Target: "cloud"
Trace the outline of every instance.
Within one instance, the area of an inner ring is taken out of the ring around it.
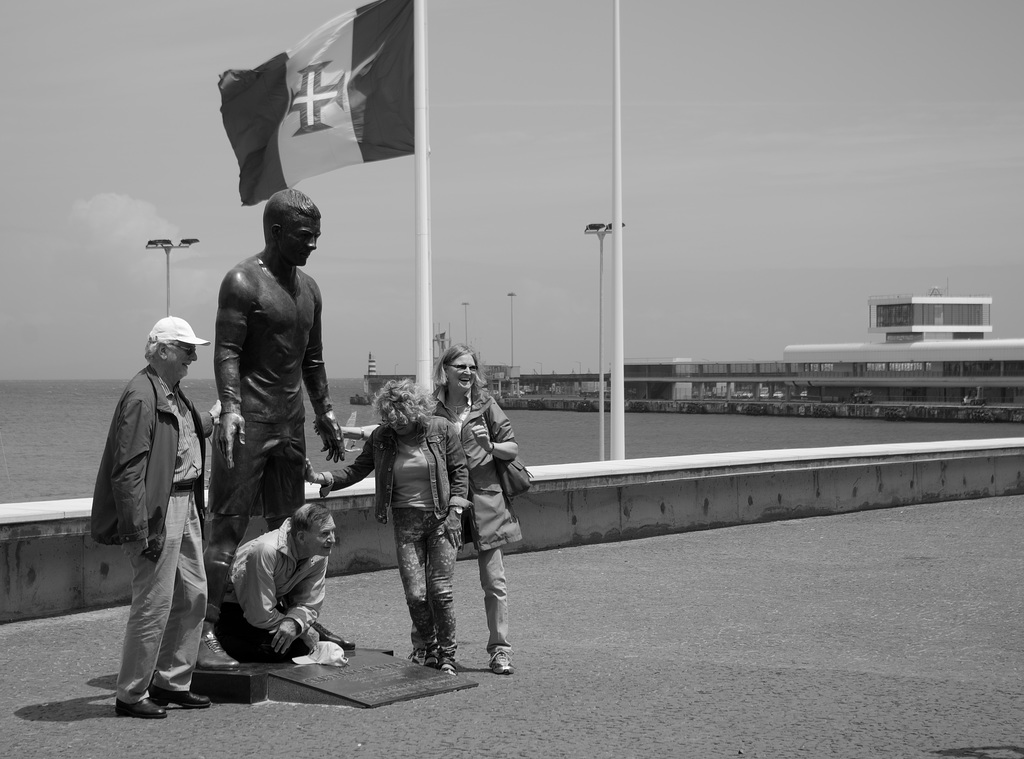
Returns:
[[[71,219],[84,225],[91,232],[93,244],[102,248],[138,248],[141,241],[160,238],[177,238],[179,233],[177,226],[160,217],[154,205],[150,202],[115,193],[100,193],[87,200],[77,200],[72,204]]]

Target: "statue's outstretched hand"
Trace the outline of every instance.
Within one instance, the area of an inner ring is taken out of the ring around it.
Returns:
[[[227,464],[228,468],[233,468],[233,452],[235,440],[240,445],[245,445],[245,436],[244,432],[245,422],[243,417],[239,414],[231,412],[220,413],[219,423],[215,432],[215,441]]]
[[[318,415],[314,423],[314,429],[320,437],[324,446],[321,450],[327,452],[326,460],[335,462],[344,460],[344,443],[342,429],[332,410]]]

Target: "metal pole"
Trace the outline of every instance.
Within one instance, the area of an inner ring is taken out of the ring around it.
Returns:
[[[599,232],[599,343],[599,448],[599,461],[606,461],[605,450],[606,432],[605,434],[605,384],[603,338],[603,274],[604,270],[603,261],[603,241],[605,232]]]
[[[461,304],[464,308],[464,314],[465,336],[465,342],[468,346],[469,342],[468,337],[468,308],[469,302],[462,302]]]
[[[415,372],[416,382],[424,387],[429,387],[432,368],[432,326],[430,253],[428,107],[426,59],[426,13],[425,0],[414,0],[414,60],[415,162],[415,271],[416,291],[415,295],[416,313],[415,334],[416,356]]]
[[[166,316],[170,317],[170,257],[171,247],[165,247],[166,259]]]
[[[623,261],[622,188],[621,131],[621,87],[620,22],[620,0],[613,0],[613,30],[614,44],[613,67],[613,221],[612,290],[612,339],[611,396],[611,459],[616,460],[625,460],[624,411],[624,338]]]
[[[510,299],[510,372],[511,374],[511,369],[514,365],[514,305],[514,298],[517,294],[513,292],[509,292],[508,295]]]

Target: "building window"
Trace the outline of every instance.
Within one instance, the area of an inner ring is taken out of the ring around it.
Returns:
[[[950,318],[946,323],[965,326],[986,326],[990,324],[990,316],[988,304],[956,304],[948,306],[950,312]]]
[[[908,327],[913,325],[911,304],[891,304],[889,305],[876,305],[876,323],[878,327],[886,328],[889,327]]]
[[[990,361],[984,362],[964,362],[964,374],[968,376],[999,376],[1000,367],[998,362]]]

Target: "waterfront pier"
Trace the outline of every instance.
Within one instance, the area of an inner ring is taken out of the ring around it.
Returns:
[[[1013,759],[1024,758],[1021,623],[1024,612],[1024,519],[1020,497],[991,497],[771,522],[506,556],[516,674],[501,678],[487,672],[487,631],[475,561],[458,562],[455,574],[460,674],[479,687],[371,710],[268,702],[258,705],[219,703],[204,711],[173,711],[155,728],[113,716],[114,692],[126,606],[0,625],[0,663],[4,673],[0,717],[5,755],[29,759],[153,757],[332,755],[385,759],[399,757],[591,757],[595,759],[798,758],[863,759],[867,757]],[[329,578],[323,619],[364,644],[408,653],[409,623],[397,574],[390,570]]]

